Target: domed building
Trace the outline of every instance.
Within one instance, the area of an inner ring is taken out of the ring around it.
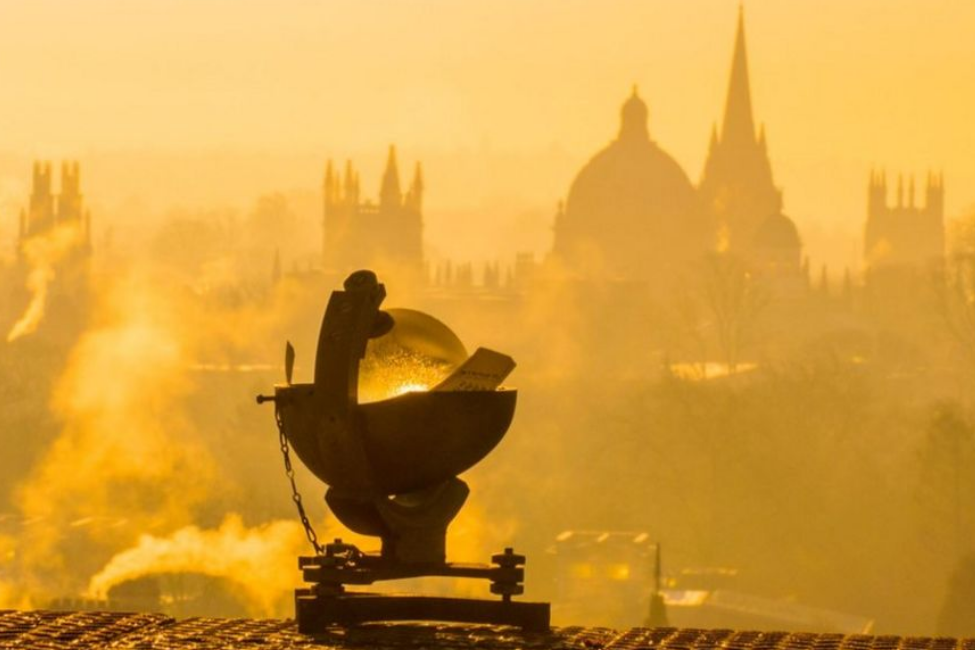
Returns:
[[[759,224],[751,244],[754,265],[759,272],[772,276],[801,274],[801,240],[796,226],[790,218],[780,212],[768,217]]]
[[[578,174],[571,185],[565,206],[556,217],[553,255],[570,274],[591,279],[665,280],[689,261],[703,254],[711,244],[710,227],[698,196],[687,175],[673,159],[649,137],[647,107],[635,90],[622,106],[619,136],[589,161]]]
[[[801,269],[801,242],[794,222],[782,213],[782,194],[774,182],[763,126],[757,129],[752,109],[743,17],[740,11],[721,131],[715,125],[700,184],[695,188],[679,165],[649,137],[647,105],[635,93],[623,104],[619,136],[585,165],[571,185],[567,201],[556,217],[553,256],[569,274],[590,279],[619,279],[666,282],[709,250],[733,255],[764,276],[797,274]]]

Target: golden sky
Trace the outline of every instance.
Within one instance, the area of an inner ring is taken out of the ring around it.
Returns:
[[[0,155],[93,158],[108,152],[248,152],[271,156],[298,156],[312,163],[291,183],[315,189],[326,157],[363,159],[365,186],[378,185],[378,169],[388,143],[397,142],[405,161],[427,160],[431,237],[442,247],[450,246],[446,213],[489,204],[550,214],[578,168],[616,133],[618,108],[635,82],[649,105],[651,135],[698,181],[712,123],[721,118],[738,8],[737,0],[35,0],[0,0]],[[795,218],[813,252],[838,232],[858,237],[864,217],[866,176],[872,163],[921,175],[930,167],[945,170],[949,217],[975,206],[975,37],[975,2],[964,0],[749,0],[744,8],[756,120],[765,123],[776,182],[783,187],[786,211]],[[527,170],[509,174],[490,166],[461,175],[449,161],[481,153],[496,161],[515,156]],[[87,175],[86,190],[95,203],[126,194],[124,179]],[[531,223],[539,247],[547,235],[539,215]],[[498,219],[517,229],[518,214],[500,214]]]

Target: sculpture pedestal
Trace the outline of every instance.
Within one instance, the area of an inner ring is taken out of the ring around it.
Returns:
[[[524,568],[525,558],[509,549],[492,557],[493,565],[442,563],[404,563],[392,561],[379,555],[361,553],[356,547],[337,541],[326,546],[325,556],[303,557],[298,560],[306,582],[311,583],[310,587],[296,591],[296,618],[299,631],[306,634],[322,633],[334,625],[348,626],[367,622],[417,620],[481,623],[516,626],[531,632],[547,632],[550,626],[550,607],[548,603],[514,602],[512,597],[523,593]],[[490,580],[490,592],[502,597],[498,600],[345,592],[345,585],[366,585],[382,581],[418,577],[448,577]]]

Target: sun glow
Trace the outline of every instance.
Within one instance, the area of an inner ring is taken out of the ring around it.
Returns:
[[[424,383],[414,382],[407,382],[409,383],[404,383],[392,389],[392,395],[397,396],[409,393],[418,392],[425,392],[429,390],[430,386]]]

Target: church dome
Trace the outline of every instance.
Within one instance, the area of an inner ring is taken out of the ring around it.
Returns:
[[[755,248],[772,249],[792,249],[797,250],[801,248],[801,242],[797,228],[792,220],[782,213],[776,213],[763,220],[756,231],[753,244]]]
[[[589,161],[577,175],[570,188],[565,208],[556,221],[554,253],[570,269],[583,276],[649,279],[703,253],[709,244],[704,214],[695,190],[686,174],[672,158],[650,139],[647,126],[648,109],[635,90],[622,106],[619,136]]]
[[[765,272],[778,276],[785,275],[795,275],[800,272],[801,264],[801,242],[798,231],[793,221],[788,217],[780,212],[776,212],[760,222],[752,241],[752,252],[751,257],[754,263]]]

